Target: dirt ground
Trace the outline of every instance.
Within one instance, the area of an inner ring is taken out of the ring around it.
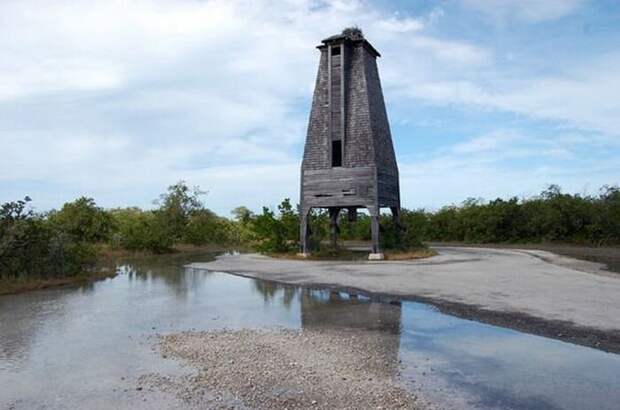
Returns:
[[[517,249],[540,250],[550,252],[569,257],[603,264],[607,265],[607,269],[612,272],[620,273],[620,247],[590,247],[577,245],[561,244],[475,244],[453,243],[430,243],[431,246],[454,246],[501,249]]]
[[[412,409],[431,408],[398,384],[399,363],[392,345],[395,339],[385,332],[330,328],[319,330],[222,330],[202,332],[190,332],[161,336],[158,348],[163,357],[177,360],[194,370],[194,374],[183,379],[175,379],[154,374],[140,377],[138,389],[148,391],[163,391],[174,394],[191,408],[211,408],[300,409]]]

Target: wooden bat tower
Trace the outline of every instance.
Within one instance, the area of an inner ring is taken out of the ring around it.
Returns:
[[[355,221],[359,207],[368,209],[371,218],[372,248],[370,259],[381,259],[379,217],[381,208],[389,207],[398,227],[400,210],[399,176],[376,60],[381,55],[365,38],[359,28],[350,28],[326,39],[317,47],[320,51],[320,58],[301,169],[301,188],[300,249],[303,254],[308,254],[309,229],[309,213],[314,208],[328,208],[330,217],[332,246],[337,246],[338,216],[341,210],[347,209],[350,221]]]

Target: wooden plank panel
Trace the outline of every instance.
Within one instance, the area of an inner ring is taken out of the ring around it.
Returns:
[[[317,175],[324,175],[329,178],[342,175],[345,176],[349,176],[368,175],[374,178],[376,177],[376,167],[356,167],[348,168],[344,167],[342,168],[319,169],[311,170],[313,169],[304,170],[303,173],[304,176]]]

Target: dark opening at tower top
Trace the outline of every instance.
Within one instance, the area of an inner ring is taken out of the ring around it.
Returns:
[[[324,39],[318,48],[321,54],[311,110],[301,171],[302,251],[306,253],[307,239],[307,215],[312,208],[328,208],[332,216],[336,217],[341,209],[346,208],[351,212],[359,208],[366,208],[377,225],[380,207],[389,207],[396,216],[400,211],[400,199],[398,169],[379,77],[377,63],[378,51],[367,41],[359,28],[348,28],[341,33]],[[378,252],[378,227],[373,221],[373,254]]]

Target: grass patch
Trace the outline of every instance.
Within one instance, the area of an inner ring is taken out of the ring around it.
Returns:
[[[265,255],[278,259],[308,260],[325,261],[364,261],[368,260],[369,251],[353,250],[344,248],[340,248],[336,250],[328,248],[323,248],[319,250],[311,253],[306,257],[295,252],[275,253],[265,253]],[[435,250],[428,248],[416,248],[408,250],[387,250],[383,252],[386,260],[411,260],[427,258],[438,254]]]
[[[367,260],[368,256],[368,252],[359,251],[355,251],[347,249],[340,249],[336,250],[328,249],[321,249],[321,250],[310,253],[309,256],[305,257],[296,252],[281,252],[279,253],[275,252],[263,253],[267,256],[278,259],[310,260],[352,261],[356,261]]]
[[[437,253],[434,249],[426,248],[422,248],[418,249],[414,249],[401,251],[389,250],[385,251],[384,254],[386,260],[410,260],[421,259],[431,257],[437,255]]]

